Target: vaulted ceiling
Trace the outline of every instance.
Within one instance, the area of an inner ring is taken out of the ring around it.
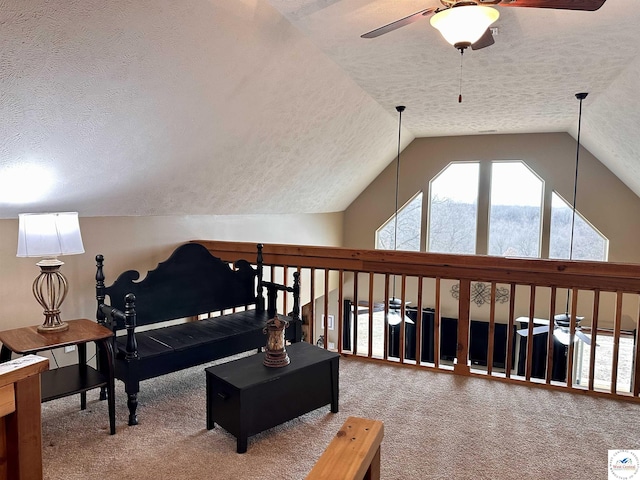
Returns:
[[[590,92],[583,106],[581,142],[640,196],[640,95],[637,86],[640,75],[640,11],[633,0],[609,0],[596,12],[501,7],[494,45],[480,50],[467,50],[462,58],[424,19],[375,39],[361,39],[361,34],[419,10],[440,5],[437,0],[111,0],[107,2],[95,0],[0,0],[0,218],[12,218],[25,211],[79,211],[81,215],[152,215],[302,213],[343,211],[396,155],[398,133],[396,105],[404,104],[402,142],[405,147],[414,137],[535,132],[568,132],[575,136],[578,111],[577,92]],[[457,102],[461,86],[464,101]]]

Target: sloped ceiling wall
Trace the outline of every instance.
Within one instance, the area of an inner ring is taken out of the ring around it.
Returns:
[[[640,194],[640,93],[636,87],[640,66],[640,13],[635,0],[608,0],[598,12],[569,12],[549,9],[501,7],[495,46],[465,54],[462,74],[463,104],[458,103],[460,56],[425,20],[371,41],[361,39],[359,34],[439,2],[433,0],[131,0],[0,0],[0,218],[15,218],[19,212],[79,210],[81,216],[301,213],[342,212],[396,156],[398,133],[396,105],[407,105],[401,135],[403,148],[416,137],[543,132],[568,132],[575,137],[578,106],[573,94],[587,90],[581,142],[636,193]]]
[[[9,0],[0,2],[0,109],[0,218],[14,218],[19,212],[79,210],[81,216],[138,215],[301,213],[343,211],[393,157],[396,146],[396,121],[268,3],[257,1],[81,0]],[[405,131],[406,144],[412,135]]]

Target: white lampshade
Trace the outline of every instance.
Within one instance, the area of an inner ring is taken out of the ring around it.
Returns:
[[[84,253],[77,212],[56,213],[19,214],[19,227],[17,257],[52,257]]]
[[[499,12],[495,9],[487,6],[473,5],[463,5],[442,10],[431,17],[430,22],[433,27],[438,29],[447,42],[454,46],[463,45],[468,46],[479,40],[491,24],[495,22],[499,16]]]

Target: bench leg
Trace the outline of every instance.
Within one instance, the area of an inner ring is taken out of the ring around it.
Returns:
[[[138,421],[136,413],[138,403],[137,396],[137,392],[132,394],[128,394],[128,399],[127,403],[129,411],[129,417],[128,426],[138,425]]]
[[[237,440],[237,453],[241,454],[246,452],[247,450],[248,441],[246,436],[241,435]]]
[[[380,474],[381,470],[380,461],[380,448],[378,448],[376,453],[373,458],[371,463],[363,479],[364,480],[380,480]]]

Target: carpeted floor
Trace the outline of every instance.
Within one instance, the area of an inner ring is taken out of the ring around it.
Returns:
[[[250,438],[247,454],[236,454],[236,439],[219,427],[209,431],[205,427],[205,375],[203,366],[143,382],[138,412],[140,425],[127,427],[126,399],[121,382],[116,382],[117,434],[108,435],[107,403],[97,401],[98,391],[89,392],[88,410],[79,411],[79,397],[69,397],[43,404],[43,457],[45,478],[52,480],[84,480],[88,478],[118,478],[130,480],[189,479],[303,479],[349,415],[383,420],[386,432],[382,445],[382,479],[607,479],[607,449],[640,449],[640,406],[636,404],[564,393],[396,366],[381,365],[353,358],[341,358],[340,363],[340,413],[331,414],[328,406]]]

